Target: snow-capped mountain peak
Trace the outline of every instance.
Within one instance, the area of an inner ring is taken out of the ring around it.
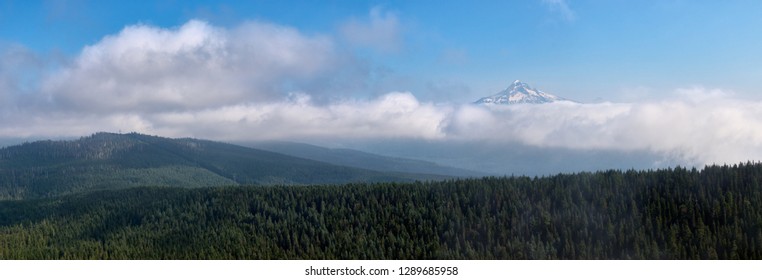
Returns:
[[[566,100],[566,99],[538,90],[519,80],[515,80],[508,88],[494,95],[482,98],[474,102],[477,104],[540,104]]]

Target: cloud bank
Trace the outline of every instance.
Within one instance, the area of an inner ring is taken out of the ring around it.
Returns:
[[[317,78],[332,71],[336,58],[331,40],[321,36],[308,37],[291,28],[260,22],[248,22],[232,29],[219,28],[200,21],[193,20],[176,29],[167,29],[143,25],[128,26],[118,34],[106,37],[96,44],[86,47],[71,65],[44,83],[41,91],[61,107],[79,111],[84,110],[147,112],[194,109],[250,102],[273,100],[277,95],[278,87],[290,83],[298,83]]]
[[[738,99],[723,90],[696,88],[676,90],[665,100],[636,103],[609,103],[583,104],[564,102],[540,105],[499,106],[422,102],[411,92],[392,92],[369,99],[336,94],[325,100],[318,98],[329,93],[309,90],[311,86],[344,71],[345,62],[353,60],[352,54],[340,51],[334,38],[327,35],[305,35],[291,28],[264,22],[248,22],[232,28],[221,28],[199,21],[191,21],[177,28],[164,28],[136,24],[85,48],[71,62],[51,71],[29,75],[15,70],[21,65],[37,65],[39,59],[25,51],[6,51],[0,64],[0,138],[82,136],[98,131],[132,131],[174,137],[193,137],[223,140],[287,140],[308,142],[316,139],[344,141],[417,139],[427,141],[502,145],[509,150],[516,143],[527,146],[584,151],[641,151],[662,155],[665,159],[689,165],[744,161],[762,158],[762,102]],[[344,75],[350,79],[362,79],[362,75]]]
[[[644,151],[661,155],[667,160],[689,165],[699,165],[717,163],[731,163],[762,158],[762,102],[740,100],[727,97],[706,95],[702,92],[701,96],[643,103],[615,103],[581,104],[564,102],[535,106],[522,106],[482,108],[471,106],[462,107],[455,114],[449,135],[453,137],[494,142],[506,142],[513,141],[532,146],[585,150]]]

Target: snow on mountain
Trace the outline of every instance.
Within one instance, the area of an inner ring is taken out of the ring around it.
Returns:
[[[566,101],[568,100],[536,89],[523,82],[516,80],[506,89],[494,95],[482,98],[473,103],[478,104],[536,104],[549,103],[559,101]]]

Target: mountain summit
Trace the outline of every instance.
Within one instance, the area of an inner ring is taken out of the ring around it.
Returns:
[[[566,99],[538,90],[516,79],[508,88],[494,95],[482,98],[473,103],[478,104],[536,104],[549,103],[559,101],[565,101]]]

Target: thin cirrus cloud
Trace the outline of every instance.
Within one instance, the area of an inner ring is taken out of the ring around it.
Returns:
[[[577,150],[615,151],[646,151],[690,165],[742,161],[762,158],[762,101],[743,100],[721,90],[698,87],[678,90],[667,99],[635,103],[607,103],[585,104],[563,102],[540,105],[500,106],[422,102],[411,92],[392,92],[370,99],[339,97],[330,102],[315,101],[316,94],[307,88],[285,94],[281,85],[320,79],[342,69],[340,61],[350,54],[337,51],[336,40],[329,36],[307,36],[292,28],[261,22],[248,22],[234,28],[221,28],[199,21],[191,21],[177,28],[162,28],[144,25],[129,26],[120,32],[87,47],[69,63],[46,75],[37,75],[40,85],[28,87],[12,69],[21,61],[38,61],[25,51],[6,52],[0,71],[1,94],[0,137],[39,137],[82,136],[98,131],[134,131],[172,137],[195,137],[222,140],[296,140],[317,139],[341,141],[350,140],[416,139],[424,141],[486,143],[502,145],[508,149],[514,144]]]
[[[575,12],[569,6],[567,0],[542,0],[542,2],[546,4],[552,12],[557,13],[563,20],[568,21],[574,21],[577,17]]]
[[[385,11],[379,7],[375,7],[370,10],[369,19],[352,19],[342,24],[340,27],[341,34],[346,41],[356,46],[365,47],[378,50],[385,52],[392,52],[397,50],[401,47],[402,41],[402,29],[398,17],[393,12]]]
[[[20,98],[32,91],[36,90],[37,85],[42,78],[41,74],[43,69],[46,68],[46,62],[43,58],[36,55],[31,51],[19,45],[13,45],[6,48],[4,52],[0,53],[0,111],[0,115],[9,113],[17,108],[18,102],[21,102]]]

